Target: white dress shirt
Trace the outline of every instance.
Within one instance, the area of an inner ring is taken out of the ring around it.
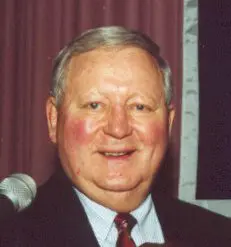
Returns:
[[[88,198],[82,193],[75,188],[74,188],[82,204],[99,244],[102,247],[111,247],[116,246],[116,242],[118,237],[118,232],[114,223],[114,219],[117,214],[116,212],[104,207]],[[141,205],[136,209],[129,213],[137,219],[137,224],[133,227],[131,235],[137,247],[146,242],[153,243],[165,243],[164,238],[162,230],[155,208],[154,204],[150,194]]]

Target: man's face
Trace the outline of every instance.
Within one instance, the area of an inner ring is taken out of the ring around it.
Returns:
[[[98,49],[73,57],[69,65],[66,82],[65,95],[61,106],[58,112],[52,103],[53,99],[49,98],[47,102],[47,112],[50,138],[57,145],[62,165],[69,177],[79,190],[95,201],[116,211],[130,211],[136,208],[145,198],[150,190],[150,186],[159,168],[166,150],[169,135],[174,113],[166,107],[162,75],[154,59],[142,49],[133,47]]]

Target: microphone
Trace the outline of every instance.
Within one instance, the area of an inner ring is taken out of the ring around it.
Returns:
[[[37,190],[36,184],[34,180],[29,176],[25,174],[17,173],[16,173],[7,177],[1,181],[0,186],[0,220],[6,219],[14,214],[23,210],[29,206],[35,198]]]

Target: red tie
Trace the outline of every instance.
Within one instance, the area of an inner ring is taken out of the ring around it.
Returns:
[[[118,232],[118,238],[117,242],[116,247],[134,247],[136,246],[134,242],[131,237],[131,231],[134,226],[137,222],[135,218],[132,215],[124,213],[121,213],[116,216],[115,221],[114,219]]]

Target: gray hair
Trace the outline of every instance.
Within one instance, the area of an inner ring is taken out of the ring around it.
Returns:
[[[109,26],[107,27],[101,27],[89,30],[83,33],[79,36],[74,39],[61,50],[58,54],[54,61],[54,64],[52,76],[52,82],[51,95],[55,98],[57,106],[60,106],[64,93],[66,76],[67,72],[67,68],[72,57],[95,49],[103,47],[124,46],[135,46],[140,48],[146,51],[152,55],[155,59],[163,75],[164,91],[166,104],[169,105],[171,101],[172,97],[172,77],[170,68],[167,63],[160,55],[160,50],[157,44],[156,44],[147,36],[137,31],[130,30],[123,27],[115,26]]]

